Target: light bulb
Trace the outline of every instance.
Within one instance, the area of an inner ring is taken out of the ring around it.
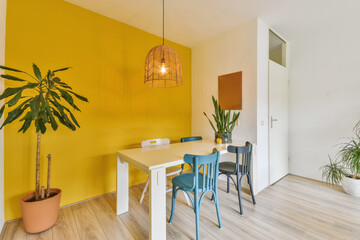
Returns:
[[[162,63],[161,69],[161,73],[164,74],[166,72],[165,63]]]

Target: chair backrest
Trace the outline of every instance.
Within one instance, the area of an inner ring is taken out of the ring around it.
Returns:
[[[191,137],[185,137],[180,139],[181,142],[185,142],[196,141],[202,140],[202,137],[200,136],[193,136]]]
[[[163,138],[165,139],[153,139],[145,140],[141,142],[141,147],[146,147],[150,146],[163,145],[170,144],[170,140],[167,138]]]
[[[219,169],[219,152],[214,147],[213,153],[208,155],[199,155],[185,154],[184,161],[191,165],[192,169],[195,174],[195,178],[194,187],[197,189],[202,189],[202,193],[207,191],[217,189]],[[203,173],[202,174],[202,180],[200,184],[199,180],[199,172]]]
[[[246,142],[245,146],[231,146],[231,145],[227,147],[227,151],[232,153],[236,153],[236,171],[238,171],[242,173],[243,174],[250,173],[251,169],[251,161],[252,149],[252,145],[250,142]],[[242,169],[239,169],[240,154],[241,156],[242,154],[242,159],[241,166],[242,164]]]

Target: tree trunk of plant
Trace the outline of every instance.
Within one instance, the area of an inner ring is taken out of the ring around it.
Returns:
[[[45,199],[45,189],[43,185],[41,188],[41,200]]]
[[[35,199],[36,201],[40,200],[40,149],[41,137],[41,133],[42,132],[38,131],[37,136],[37,144],[36,161],[36,182]]]
[[[46,198],[49,198],[50,196],[50,183],[51,167],[51,154],[48,154],[48,168],[47,183],[47,189]]]

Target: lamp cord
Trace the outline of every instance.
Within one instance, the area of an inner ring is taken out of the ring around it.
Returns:
[[[164,9],[165,7],[164,0],[163,1],[163,46],[164,44]]]

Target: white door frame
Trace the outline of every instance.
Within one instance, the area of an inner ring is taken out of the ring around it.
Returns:
[[[285,42],[285,68],[287,68],[289,72],[289,61],[290,63],[289,54],[290,45],[289,42],[283,36],[273,29],[269,27],[269,31],[271,31]],[[270,118],[271,118],[270,113],[270,109],[268,108],[269,109],[268,114],[269,125],[268,128],[268,162],[269,166],[268,170],[269,172],[268,177],[269,185],[271,185],[270,182],[270,141],[270,123],[271,125]],[[268,101],[269,106],[270,108],[270,93]],[[270,89],[270,80],[268,84],[268,85]],[[290,150],[288,147],[289,154],[290,156]],[[290,83],[290,79],[288,79],[288,83]],[[288,118],[288,122],[290,119],[291,118]],[[270,59],[269,57],[269,61],[271,61]],[[268,73],[268,77],[269,79],[269,75]],[[268,90],[269,92],[269,89]]]

